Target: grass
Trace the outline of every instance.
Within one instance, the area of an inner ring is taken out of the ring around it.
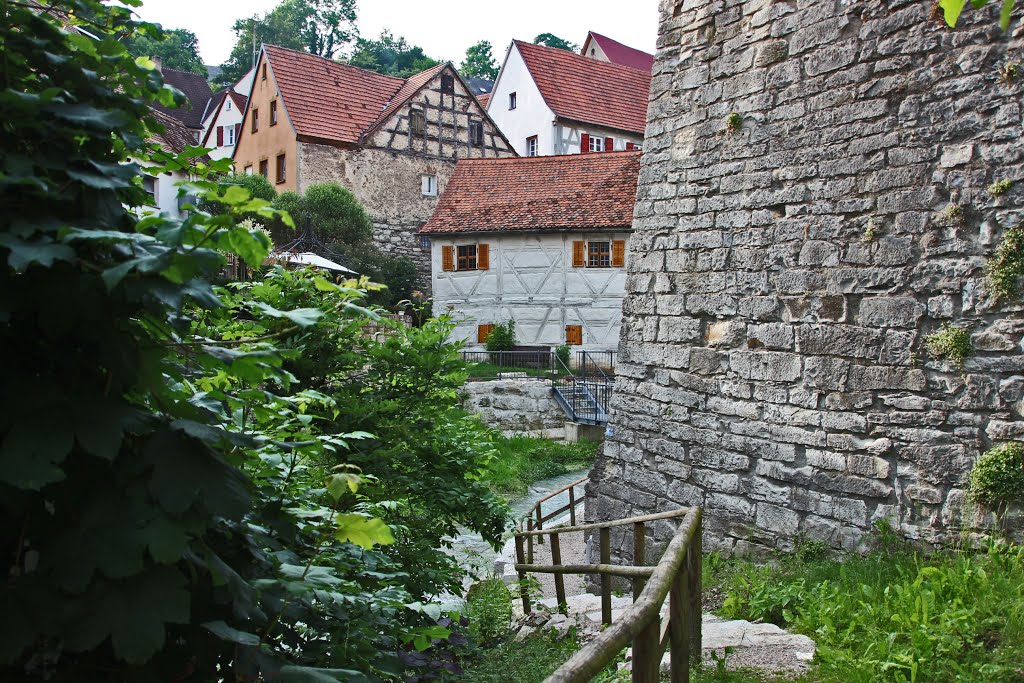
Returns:
[[[551,371],[547,368],[514,367],[486,362],[475,362],[468,365],[469,378],[474,379],[496,379],[499,374],[512,373],[522,373],[529,376],[542,377],[549,377],[552,375]]]
[[[522,436],[505,437],[496,435],[494,441],[498,454],[489,467],[486,478],[495,492],[508,495],[521,495],[527,493],[530,485],[536,481],[574,472],[593,465],[598,445],[596,442],[584,441],[574,444],[569,444],[546,439]]]
[[[509,640],[492,648],[480,650],[463,664],[464,671],[458,680],[468,683],[538,683],[548,676],[563,663],[579,648],[579,644],[575,638],[569,637],[559,640],[549,633],[539,632],[518,643]]]

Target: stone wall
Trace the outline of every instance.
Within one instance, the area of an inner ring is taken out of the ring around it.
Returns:
[[[985,262],[1007,229],[1021,226],[1024,174],[1021,81],[1001,83],[999,69],[1010,59],[1021,60],[1024,40],[1020,19],[1008,35],[997,27],[997,7],[979,13],[967,7],[959,29],[950,30],[932,16],[932,2],[745,1],[687,0],[664,2],[632,241],[610,437],[594,470],[589,517],[607,519],[693,504],[704,506],[707,546],[756,554],[772,547],[787,549],[802,535],[848,551],[863,548],[873,523],[886,519],[905,537],[938,544],[962,525],[984,521],[964,496],[963,479],[979,454],[996,442],[1023,436],[1022,306],[990,299],[983,286]],[[976,350],[962,370],[928,356],[923,340],[947,322],[968,327]],[[985,191],[993,180],[1016,180],[1014,188],[998,198]],[[617,539],[623,555],[629,539]]]
[[[496,380],[490,381],[468,382],[462,389],[464,409],[481,416],[486,425],[505,431],[529,431],[564,428],[567,417],[552,397],[550,384],[544,381],[528,380]]]

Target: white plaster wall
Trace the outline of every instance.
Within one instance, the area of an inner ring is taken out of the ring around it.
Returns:
[[[178,192],[177,183],[187,181],[189,176],[179,171],[161,173],[156,176],[156,183],[155,192],[156,202],[155,206],[149,206],[139,207],[137,211],[140,215],[155,212],[174,218],[184,218],[187,214],[179,210],[177,196]],[[153,167],[152,163],[138,162],[144,168]]]
[[[435,314],[452,313],[458,321],[452,338],[466,341],[471,348],[477,346],[477,325],[515,320],[518,344],[558,345],[565,341],[565,325],[576,324],[583,325],[583,344],[577,349],[612,350],[617,349],[625,282],[625,268],[572,268],[572,241],[577,240],[629,240],[628,233],[575,232],[564,234],[515,234],[468,236],[459,239],[436,237],[432,239],[432,282]],[[486,271],[443,272],[441,260],[442,247],[486,242],[489,246],[490,268]]]
[[[211,150],[208,154],[210,158],[214,160],[232,157],[234,150],[235,144],[217,146],[216,127],[221,126],[229,127],[242,122],[243,113],[228,96],[222,103],[218,110],[210,114],[204,124],[203,137],[206,141],[204,145]],[[225,130],[224,139],[226,144],[227,138],[227,131]],[[283,114],[279,110],[279,117]]]
[[[255,73],[255,68],[252,68],[231,88],[237,93],[248,97],[254,81]]]
[[[526,138],[533,136],[538,136],[538,156],[554,155],[554,114],[541,95],[517,48],[513,44],[509,49],[487,106],[487,112],[510,142],[519,155],[526,156]],[[509,95],[513,91],[517,94],[517,108],[509,111]]]

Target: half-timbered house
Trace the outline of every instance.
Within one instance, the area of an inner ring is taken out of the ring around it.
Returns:
[[[313,183],[336,182],[351,190],[374,219],[374,240],[389,253],[408,256],[416,262],[424,288],[430,284],[429,240],[420,241],[416,234],[433,212],[460,158],[512,157],[516,153],[451,64],[442,64],[405,79],[374,73],[298,51],[267,45],[261,50],[233,158],[236,172],[264,174],[278,189],[302,192]]]
[[[482,344],[494,324],[515,320],[518,343],[532,345],[555,345],[566,343],[590,350],[608,350],[617,348],[626,275],[625,264],[639,169],[639,150],[596,155],[572,155],[502,159],[460,159],[446,192],[420,234],[432,242],[432,279],[435,314],[453,313],[458,323],[452,335],[473,345]]]

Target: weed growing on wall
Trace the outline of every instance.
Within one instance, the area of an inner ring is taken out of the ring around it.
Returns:
[[[925,337],[925,343],[929,353],[933,358],[946,360],[956,365],[959,369],[963,370],[965,360],[970,354],[972,349],[970,341],[970,334],[968,330],[962,327],[946,324],[938,331]]]
[[[1008,505],[1024,503],[1024,444],[1017,442],[1010,442],[993,447],[981,456],[970,473],[969,492],[971,500],[991,508],[1001,509]]]
[[[990,293],[997,297],[1015,297],[1018,292],[1018,281],[1024,273],[1024,230],[1017,228],[1007,230],[993,257],[986,263],[986,286]]]
[[[727,117],[725,123],[725,132],[729,134],[734,134],[741,130],[743,118],[738,112],[732,112]]]
[[[987,189],[988,193],[993,196],[996,197],[1003,195],[1013,186],[1013,182],[1008,179],[1001,179],[990,184]]]

